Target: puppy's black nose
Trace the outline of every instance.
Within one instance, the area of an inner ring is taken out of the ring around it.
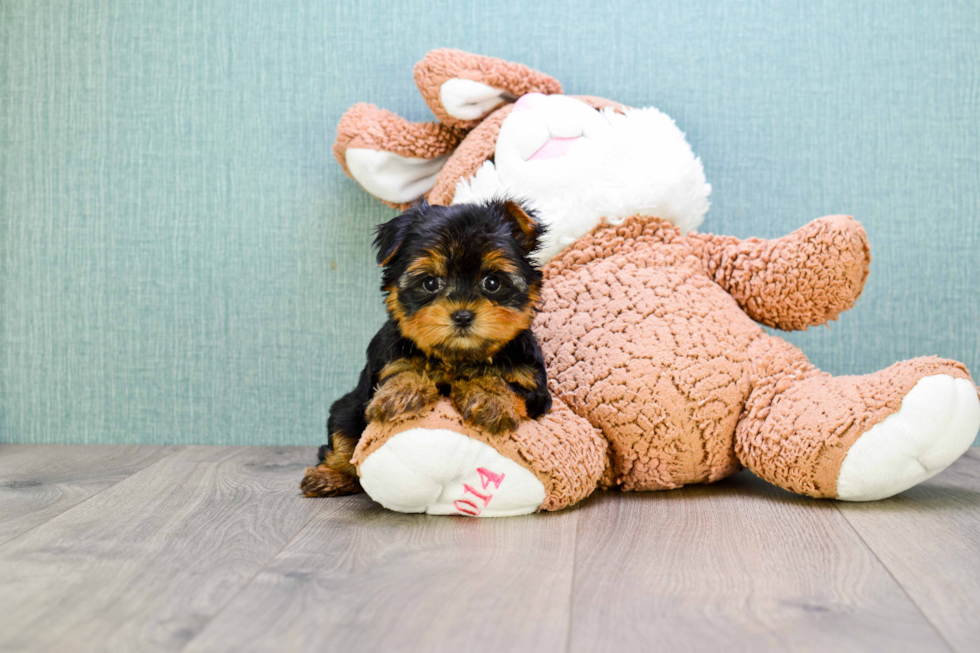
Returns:
[[[454,312],[451,317],[454,324],[458,327],[467,327],[473,323],[474,315],[470,310],[459,310]]]

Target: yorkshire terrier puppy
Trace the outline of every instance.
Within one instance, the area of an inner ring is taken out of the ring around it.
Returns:
[[[419,414],[442,396],[449,396],[463,419],[495,435],[514,429],[522,419],[543,416],[551,407],[543,356],[530,327],[539,300],[542,275],[533,258],[545,229],[530,210],[515,201],[495,200],[480,204],[431,206],[422,201],[407,212],[378,227],[375,242],[378,264],[383,266],[382,285],[389,318],[370,343],[357,387],[332,405],[328,422],[329,443],[319,448],[320,465],[308,469],[300,487],[307,496],[337,496],[361,491],[351,458],[357,442],[369,421],[386,422],[399,416]]]

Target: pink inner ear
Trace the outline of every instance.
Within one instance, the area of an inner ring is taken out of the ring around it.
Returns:
[[[513,111],[515,112],[532,108],[536,105],[539,104],[542,99],[546,97],[544,94],[538,93],[529,93],[520,97],[516,102]]]
[[[556,158],[564,156],[568,153],[572,146],[580,137],[573,137],[569,138],[553,138],[548,141],[528,159],[529,161]]]

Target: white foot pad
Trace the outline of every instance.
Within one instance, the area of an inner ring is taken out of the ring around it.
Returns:
[[[980,428],[980,400],[972,383],[965,379],[955,379],[946,374],[921,378],[903,399],[900,409],[875,425],[852,445],[845,457],[838,476],[837,493],[839,499],[849,501],[869,501],[893,496],[935,475],[947,467],[970,447]]]
[[[371,498],[389,509],[400,512],[489,517],[500,517],[527,514],[535,511],[545,499],[545,488],[534,474],[486,444],[449,430],[418,428],[397,434],[367,458],[359,467],[361,486]]]

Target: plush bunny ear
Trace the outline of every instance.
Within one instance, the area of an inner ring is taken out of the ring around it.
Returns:
[[[346,172],[371,194],[392,206],[402,209],[431,189],[448,157],[460,142],[465,132],[439,123],[411,123],[393,113],[362,103],[352,107],[345,113],[337,127],[337,137],[333,148],[335,156]]]
[[[486,115],[506,102],[510,102],[527,93],[559,94],[563,91],[558,80],[520,64],[508,62],[497,58],[481,56],[452,49],[431,50],[414,68],[415,81],[427,104],[443,123],[460,128],[469,129],[475,127]]]

